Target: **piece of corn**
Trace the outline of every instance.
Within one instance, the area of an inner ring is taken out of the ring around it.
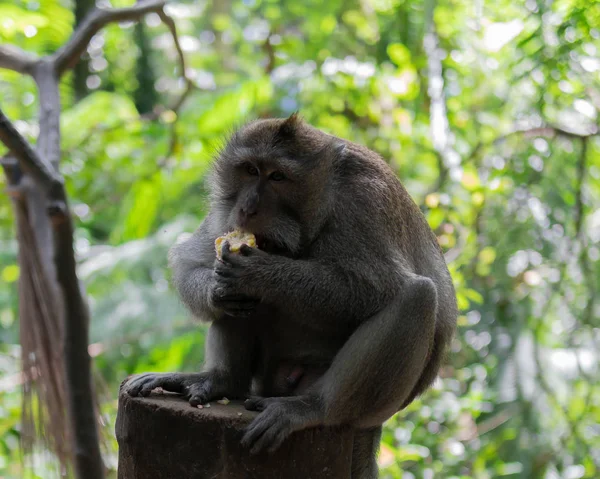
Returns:
[[[222,259],[222,249],[225,241],[228,241],[230,246],[230,251],[233,253],[239,253],[241,246],[245,244],[251,247],[256,247],[256,239],[254,235],[255,234],[243,232],[238,230],[235,230],[219,237],[215,241],[215,247],[217,258]]]

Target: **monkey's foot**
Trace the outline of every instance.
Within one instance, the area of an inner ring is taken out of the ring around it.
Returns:
[[[194,407],[225,396],[232,398],[239,397],[243,394],[236,391],[231,386],[229,381],[221,375],[214,372],[205,372],[203,373],[147,373],[132,377],[127,381],[123,387],[125,392],[131,396],[141,396],[146,397],[150,395],[151,391],[159,387],[166,391],[177,393],[181,394]]]
[[[251,454],[256,454],[265,450],[271,452],[275,451],[292,432],[323,424],[324,410],[321,400],[314,396],[300,396],[267,398],[257,397],[252,397],[244,402],[246,409],[254,411],[261,411],[260,415],[249,425],[242,439],[242,445],[251,448]]]

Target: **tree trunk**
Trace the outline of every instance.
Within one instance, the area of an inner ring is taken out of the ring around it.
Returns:
[[[317,428],[296,432],[273,454],[262,453],[253,457],[240,444],[244,429],[258,413],[245,411],[241,402],[233,401],[226,406],[213,402],[210,408],[199,409],[191,407],[188,402],[176,395],[166,393],[145,398],[132,398],[121,391],[119,397],[119,406],[116,424],[116,434],[119,445],[118,479],[156,479],[179,478],[202,479],[327,479],[350,479],[353,436],[351,430],[344,428]]]

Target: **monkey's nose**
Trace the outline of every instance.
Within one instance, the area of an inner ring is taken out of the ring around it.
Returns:
[[[242,215],[249,217],[252,217],[256,215],[258,210],[259,209],[255,206],[251,206],[247,207],[242,207],[241,210]]]
[[[248,224],[249,220],[255,216],[256,216],[256,211],[251,214],[242,209],[239,213],[238,216],[238,222],[240,226],[244,226]]]

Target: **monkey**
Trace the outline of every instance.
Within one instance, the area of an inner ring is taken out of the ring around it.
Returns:
[[[322,132],[296,115],[251,121],[234,132],[214,160],[210,183],[210,211],[190,238],[173,246],[168,253],[173,282],[183,303],[198,319],[211,323],[207,332],[205,363],[201,373],[149,373],[131,378],[124,387],[131,396],[148,396],[155,387],[182,394],[193,407],[223,397],[245,399],[245,408],[260,412],[243,433],[242,443],[252,454],[276,450],[292,432],[311,427],[345,425],[355,429],[352,465],[352,479],[378,478],[376,458],[384,422],[427,390],[435,380],[456,327],[457,307],[454,285],[437,239],[420,210],[384,158],[362,145]],[[257,247],[244,246],[234,255],[225,242],[220,260],[216,258],[214,240],[234,228],[255,234]]]

